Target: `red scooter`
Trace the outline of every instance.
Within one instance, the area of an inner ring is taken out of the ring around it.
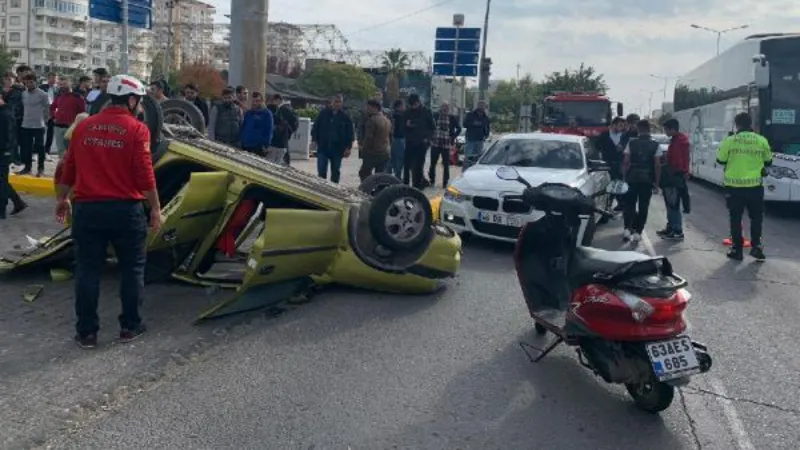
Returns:
[[[577,230],[583,217],[598,214],[608,216],[612,214],[596,208],[594,200],[577,189],[563,184],[547,183],[533,188],[512,167],[502,167],[496,172],[499,178],[524,183],[523,201],[546,214],[540,220],[527,224],[518,237],[515,254],[516,270],[537,334],[552,332],[557,338],[543,350],[524,344],[539,351],[535,358],[526,350],[533,362],[538,362],[561,343],[575,347],[579,362],[609,383],[624,384],[639,408],[654,414],[667,409],[673,400],[675,387],[687,384],[692,375],[706,372],[711,368],[712,360],[705,346],[692,340],[686,333],[687,327],[683,315],[691,296],[685,280],[673,272],[670,262],[663,256],[654,257],[634,251],[610,251],[577,245]]]

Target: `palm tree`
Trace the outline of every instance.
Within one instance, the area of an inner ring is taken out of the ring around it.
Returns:
[[[404,76],[406,71],[410,65],[410,57],[399,48],[397,49],[391,49],[387,51],[382,55],[381,70],[387,74],[386,83],[386,93],[389,101],[392,102],[399,98],[400,81]]]

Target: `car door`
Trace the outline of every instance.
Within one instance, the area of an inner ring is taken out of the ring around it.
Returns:
[[[274,283],[311,275],[321,275],[331,264],[339,248],[340,242],[344,239],[343,232],[342,213],[338,211],[329,211],[290,209],[267,209],[265,223],[262,231],[251,248],[247,261],[241,290],[245,290],[255,285]]]
[[[219,220],[224,210],[227,198],[230,177],[228,172],[202,172],[191,174],[190,179],[170,202],[162,207],[163,225],[157,233],[151,233],[148,239],[148,251],[155,251],[198,240],[204,237],[212,230]]]
[[[588,169],[588,163],[589,159],[597,159],[596,152],[590,140],[586,138],[582,144],[586,161],[585,166],[585,172],[582,176],[588,178],[587,182],[583,191],[587,195],[592,195],[605,188],[610,181],[610,174],[606,171],[598,171],[590,172]],[[595,203],[600,209],[605,209],[608,196],[606,195],[595,197]]]

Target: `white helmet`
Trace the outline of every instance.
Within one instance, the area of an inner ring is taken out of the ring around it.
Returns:
[[[115,75],[110,80],[106,91],[109,95],[116,96],[134,95],[141,96],[146,96],[146,89],[143,83],[136,78],[128,75]]]

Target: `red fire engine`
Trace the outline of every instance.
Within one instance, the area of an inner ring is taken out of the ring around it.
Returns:
[[[594,137],[598,135],[608,127],[612,119],[612,102],[606,96],[596,92],[555,92],[544,99],[541,111],[540,131],[545,132],[582,135],[589,137]],[[617,103],[616,107],[619,117],[623,114],[621,103]]]

